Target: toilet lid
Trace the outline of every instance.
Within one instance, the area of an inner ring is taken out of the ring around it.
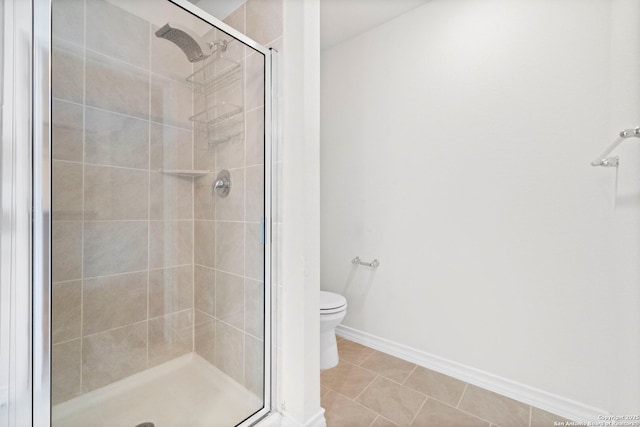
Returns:
[[[334,310],[346,306],[347,304],[346,298],[343,296],[332,292],[320,291],[320,308],[321,312],[325,312],[329,310]]]

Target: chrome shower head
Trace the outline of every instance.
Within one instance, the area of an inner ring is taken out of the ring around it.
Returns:
[[[199,36],[187,29],[174,24],[167,23],[155,33],[156,36],[170,41],[177,45],[185,54],[190,62],[198,62],[211,55],[211,46],[201,40]]]

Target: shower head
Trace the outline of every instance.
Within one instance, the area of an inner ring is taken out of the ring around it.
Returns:
[[[188,29],[169,23],[168,23],[154,33],[157,37],[166,39],[176,44],[185,54],[190,62],[198,62],[211,55],[212,47],[200,39],[200,37]]]

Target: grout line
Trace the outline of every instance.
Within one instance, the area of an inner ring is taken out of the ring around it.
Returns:
[[[459,409],[459,407],[467,390],[468,386],[468,383],[465,383],[465,388],[464,388],[462,393],[458,401],[458,402],[455,407]]]
[[[355,400],[363,394],[379,377],[380,379],[380,375],[375,375],[372,380],[365,386],[361,392],[352,399],[355,403]],[[354,366],[356,366],[355,364]]]
[[[363,359],[357,366],[358,366],[362,367],[363,364],[368,360],[375,354],[379,351],[373,349],[372,348],[373,352]],[[363,368],[368,370],[368,369],[363,367]],[[371,372],[373,372],[372,370]]]
[[[532,416],[533,408],[530,404],[529,407],[529,427],[531,427],[532,420]]]
[[[146,122],[150,122],[151,124],[160,126],[183,132],[193,132],[192,127],[181,126],[174,123],[168,122],[159,122],[155,120],[151,117],[147,118],[143,118],[124,113],[119,111],[111,110],[92,105],[85,104],[81,104],[69,99],[57,97],[52,97],[53,101],[61,102],[70,104],[81,107],[85,107],[89,109],[118,116],[125,118],[133,119]]]
[[[493,425],[497,426],[497,425],[488,420],[481,417],[476,414],[467,411],[459,408],[455,407],[448,403],[438,399],[431,396],[428,396],[428,398],[442,404],[447,406],[450,408],[469,416],[473,417],[491,425]]]
[[[150,71],[151,65],[151,26],[149,26],[149,45],[147,79],[148,98],[147,113],[148,120],[147,125],[148,129],[147,140],[147,152],[148,156],[147,167],[148,184],[147,193],[147,266],[147,304],[146,327],[146,348],[147,350],[145,368],[149,368],[149,355],[150,351],[149,328],[150,306],[150,275],[149,273],[151,265],[151,192],[151,133],[151,85],[151,75]]]
[[[83,362],[84,356],[83,351],[84,337],[84,282],[85,278],[84,265],[84,257],[85,247],[84,243],[85,237],[84,233],[85,223],[85,196],[84,198],[85,187],[84,176],[85,176],[86,136],[86,50],[87,30],[86,26],[87,16],[87,8],[86,1],[83,1],[83,36],[82,59],[83,74],[82,81],[82,199],[81,252],[80,267],[81,275],[80,302],[80,365],[79,369],[80,375],[80,387],[79,394],[83,394],[84,386],[84,381]]]
[[[420,407],[416,412],[414,416],[413,416],[409,425],[412,425],[415,421],[422,410],[426,404],[426,403],[430,398],[429,396],[425,396],[425,398]]]
[[[372,427],[381,416],[382,415],[380,415],[376,412],[375,411],[373,412],[377,415],[376,416],[371,422],[369,425],[369,427]]]
[[[403,387],[405,384],[415,371],[417,370],[418,366],[419,365],[414,365],[414,367],[409,374],[402,383]]]
[[[143,323],[147,323],[149,322],[145,319],[137,321],[134,322],[108,329],[103,330],[85,335],[81,338],[87,338],[114,331],[142,324]]]

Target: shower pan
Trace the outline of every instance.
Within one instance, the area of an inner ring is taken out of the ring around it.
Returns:
[[[155,1],[151,12],[145,3],[120,0],[52,1],[51,32],[34,36],[50,51],[51,85],[35,89],[37,99],[42,96],[44,122],[50,123],[50,140],[44,131],[40,179],[36,178],[34,198],[42,197],[40,229],[34,228],[40,254],[42,288],[34,290],[34,365],[43,367],[34,380],[34,425],[70,426],[252,426],[270,413],[272,398],[272,342],[270,212],[272,64],[276,54],[183,0]],[[47,9],[36,4],[35,12],[46,20]]]

